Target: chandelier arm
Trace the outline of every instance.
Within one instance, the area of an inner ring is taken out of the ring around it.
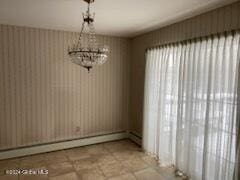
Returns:
[[[83,34],[84,26],[85,22],[83,20],[82,26],[79,37],[77,45],[78,48],[81,44],[81,42]]]

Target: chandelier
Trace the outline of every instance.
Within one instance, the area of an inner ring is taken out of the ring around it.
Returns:
[[[106,62],[107,61],[108,53],[109,49],[105,46],[100,46],[97,42],[95,30],[93,23],[95,14],[91,14],[90,11],[90,4],[94,2],[94,0],[83,0],[88,3],[88,8],[86,12],[87,13],[83,13],[83,19],[82,28],[79,37],[78,41],[70,47],[68,49],[68,54],[72,62],[83,67],[87,69],[88,73],[92,67],[96,65],[100,65]]]

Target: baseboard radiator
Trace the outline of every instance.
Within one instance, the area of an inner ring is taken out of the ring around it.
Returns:
[[[38,145],[20,148],[13,149],[4,151],[0,151],[0,160],[13,158],[20,157],[37,154],[55,151],[77,147],[96,144],[101,143],[118,140],[125,139],[129,139],[136,143],[136,144],[141,145],[141,137],[132,132],[122,132],[118,133],[115,133],[90,137],[83,138],[60,142],[52,143],[48,144]]]

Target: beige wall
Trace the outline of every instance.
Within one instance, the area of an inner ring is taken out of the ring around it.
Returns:
[[[77,38],[77,33],[59,31],[0,25],[0,149],[4,149],[71,139],[95,135],[124,131],[129,129],[141,135],[142,131],[142,117],[145,62],[144,54],[146,47],[172,42],[223,31],[231,29],[236,29],[240,28],[240,1],[233,4],[160,29],[134,38],[131,40],[120,38],[102,36],[98,36],[100,43],[104,43],[109,45],[111,50],[109,61],[100,67],[94,68],[89,75],[85,69],[73,64],[68,60],[67,53],[67,47],[73,40]]]
[[[183,21],[160,29],[137,37],[132,39],[132,48],[131,71],[131,89],[130,98],[131,96],[130,108],[131,130],[136,133],[141,135],[142,131],[143,103],[145,67],[145,59],[144,54],[146,48],[152,46],[191,38],[195,37],[204,36],[213,33],[222,32],[227,30],[236,29],[240,29],[240,2],[235,3],[215,10]]]
[[[102,36],[98,36],[100,43],[104,43],[110,46],[110,50],[109,61],[100,67],[96,67],[89,73],[84,69],[70,62],[67,55],[67,47],[73,40],[77,38],[77,33],[30,28],[0,25],[0,149],[13,148],[23,146],[57,141],[116,132],[128,130],[129,112],[130,52],[130,43],[129,39]]]

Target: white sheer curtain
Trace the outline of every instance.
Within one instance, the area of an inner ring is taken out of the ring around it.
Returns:
[[[192,179],[223,180],[229,180],[233,179],[234,169],[236,159],[237,129],[237,89],[239,73],[238,71],[240,58],[240,37],[239,33],[225,35],[212,37],[190,42],[183,44],[177,44],[148,50],[146,53],[146,69],[145,86],[144,109],[144,126],[143,147],[145,151],[157,157],[162,165],[167,165],[174,164],[176,168],[187,174]]]

